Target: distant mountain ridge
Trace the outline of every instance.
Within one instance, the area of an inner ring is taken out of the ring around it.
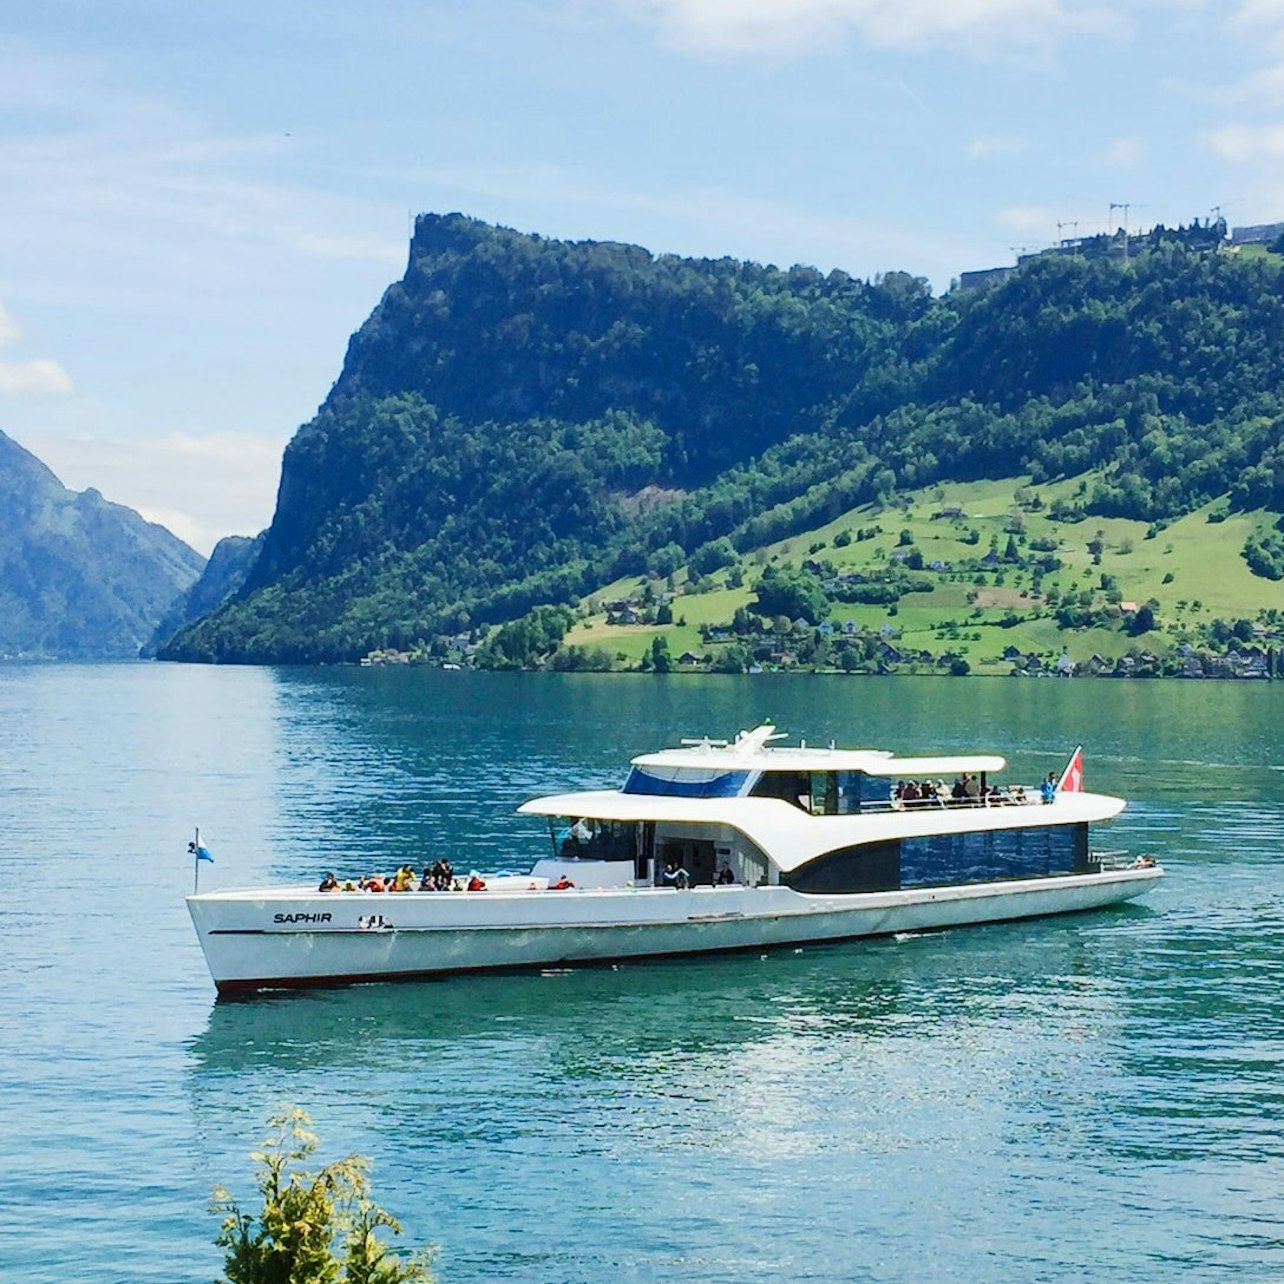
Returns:
[[[637,246],[549,241],[452,215],[419,218],[406,271],[351,340],[341,375],[316,418],[298,432],[285,453],[277,513],[241,592],[162,648],[163,657],[244,662],[344,660],[573,600],[622,575],[708,562],[719,539],[741,552],[819,524],[858,504],[945,479],[1086,477],[1066,516],[1096,513],[1163,522],[1223,494],[1231,506],[1284,508],[1284,395],[1284,269],[1277,255],[1235,259],[1157,236],[1147,252],[1126,263],[1057,256],[1030,262],[996,288],[934,299],[924,280],[899,272],[865,283],[843,273],[653,255]]]
[[[206,559],[169,532],[124,506],[107,502],[96,489],[76,493],[65,488],[52,471],[12,439],[0,431],[0,629],[0,658],[112,659],[137,657],[175,597],[197,581]]]
[[[172,602],[144,650],[145,655],[152,656],[179,630],[214,610],[241,587],[262,549],[266,531],[256,536],[227,536],[216,544],[199,578]]]

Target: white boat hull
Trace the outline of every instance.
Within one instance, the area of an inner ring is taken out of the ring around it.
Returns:
[[[741,950],[926,930],[1095,909],[1134,898],[1148,890],[1163,873],[1158,866],[995,883],[841,895],[802,894],[785,887],[700,887],[684,890],[615,888],[565,891],[535,890],[385,894],[315,892],[284,889],[192,895],[186,898],[200,942],[220,993]]]

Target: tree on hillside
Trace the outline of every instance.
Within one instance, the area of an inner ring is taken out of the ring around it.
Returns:
[[[819,624],[830,612],[831,604],[820,580],[810,572],[789,566],[782,568],[768,566],[755,588],[757,613],[767,616],[783,616],[791,620],[802,618],[812,625]]]
[[[650,662],[646,667],[656,674],[667,674],[672,672],[674,665],[667,641],[663,636],[658,636],[653,639],[649,654],[645,659]]]
[[[1155,628],[1156,624],[1156,619],[1153,607],[1148,602],[1139,607],[1132,617],[1128,627],[1129,635],[1138,636]]]
[[[381,1227],[399,1236],[402,1225],[369,1198],[369,1159],[355,1154],[314,1171],[299,1166],[315,1154],[318,1144],[305,1111],[293,1109],[271,1117],[269,1135],[252,1157],[258,1166],[257,1185],[262,1204],[257,1213],[245,1212],[224,1187],[215,1188],[212,1211],[224,1216],[216,1242],[225,1250],[224,1277],[228,1284],[432,1284],[435,1278],[429,1267],[435,1250],[423,1250],[406,1262],[391,1254],[379,1237]]]

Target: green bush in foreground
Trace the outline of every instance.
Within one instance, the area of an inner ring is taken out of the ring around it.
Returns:
[[[305,1112],[296,1108],[270,1118],[271,1132],[253,1158],[258,1166],[257,1184],[263,1208],[256,1215],[244,1212],[224,1187],[215,1187],[212,1211],[224,1216],[216,1242],[226,1250],[224,1269],[226,1284],[432,1284],[435,1277],[429,1268],[435,1250],[423,1250],[406,1262],[391,1254],[377,1235],[382,1226],[397,1236],[402,1231],[399,1222],[369,1199],[369,1159],[355,1154],[314,1171],[298,1166],[315,1152],[318,1143]]]

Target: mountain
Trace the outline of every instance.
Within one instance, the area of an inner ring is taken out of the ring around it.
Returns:
[[[172,602],[144,650],[144,654],[154,656],[160,647],[180,629],[211,612],[241,588],[251,567],[261,552],[267,532],[262,532],[256,537],[228,536],[217,543],[198,580]]]
[[[107,501],[94,488],[78,493],[67,490],[42,462],[0,431],[0,542],[0,657],[84,659],[135,658],[174,599],[197,579],[206,560],[162,527],[145,520],[132,510]]]
[[[419,218],[406,271],[351,340],[342,371],[325,404],[286,449],[276,515],[241,592],[162,649],[168,658],[232,661],[341,660],[519,616],[536,605],[569,603],[623,575],[707,563],[724,539],[739,553],[820,524],[859,504],[946,479],[1085,477],[1063,512],[1166,521],[1224,494],[1230,506],[1284,509],[1284,397],[1284,276],[1278,256],[1243,257],[1192,249],[1185,234],[1160,230],[1135,258],[1042,255],[992,289],[933,297],[923,279],[896,272],[866,283],[842,273],[653,255],[637,246],[543,240],[454,215]]]

